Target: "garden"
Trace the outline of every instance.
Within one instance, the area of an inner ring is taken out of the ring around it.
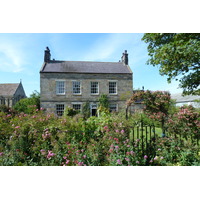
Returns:
[[[99,117],[85,117],[83,113],[76,113],[66,112],[62,117],[58,117],[53,114],[46,113],[44,109],[39,107],[38,102],[31,101],[32,105],[27,105],[28,110],[24,112],[3,107],[0,108],[0,165],[3,166],[200,166],[200,160],[199,138],[200,134],[200,114],[199,110],[190,106],[185,106],[178,108],[174,107],[168,93],[159,91],[156,92],[144,91],[143,92],[134,94],[132,98],[127,102],[127,110],[138,99],[142,98],[145,105],[144,111],[130,114],[124,112],[118,113],[111,113],[105,108],[101,109]]]

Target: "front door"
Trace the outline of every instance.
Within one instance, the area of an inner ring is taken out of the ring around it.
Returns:
[[[91,116],[98,116],[97,111],[97,104],[91,104]]]

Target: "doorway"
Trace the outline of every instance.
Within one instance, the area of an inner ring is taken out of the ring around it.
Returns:
[[[91,116],[98,116],[97,109],[97,104],[91,104]]]

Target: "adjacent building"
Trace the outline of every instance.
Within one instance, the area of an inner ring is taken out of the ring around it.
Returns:
[[[180,93],[176,93],[178,94],[173,94],[172,93],[171,98],[175,100],[176,106],[191,105],[194,107],[198,108],[200,107],[200,103],[196,101],[200,101],[200,96],[198,95],[190,95],[182,96],[182,94]]]
[[[5,105],[9,107],[11,107],[15,105],[20,99],[25,98],[26,98],[26,95],[22,84],[21,82],[19,83],[10,83],[0,84],[0,105]]]
[[[67,61],[51,60],[51,55],[48,46],[45,51],[44,58],[44,62],[40,71],[40,83],[41,103],[41,107],[45,108],[48,112],[52,112],[58,115],[62,115],[66,107],[71,107],[77,110],[82,110],[84,103],[89,102],[90,104],[90,112],[92,116],[97,114],[98,104],[98,100],[102,94],[106,94],[108,96],[110,108],[111,111],[119,111],[125,108],[126,100],[131,97],[133,89],[133,81],[132,72],[128,64],[128,54],[126,50],[123,54],[119,62],[103,62],[81,61]]]

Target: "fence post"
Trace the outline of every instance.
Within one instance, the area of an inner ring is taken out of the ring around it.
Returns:
[[[148,135],[147,126],[145,126],[146,138],[146,154],[148,154],[147,150],[148,146]]]
[[[141,121],[141,131],[142,137],[141,135],[142,139],[142,155],[144,155],[144,148],[143,135],[143,121]]]
[[[134,126],[133,129],[133,143],[134,141],[134,134],[135,136],[134,131]]]

